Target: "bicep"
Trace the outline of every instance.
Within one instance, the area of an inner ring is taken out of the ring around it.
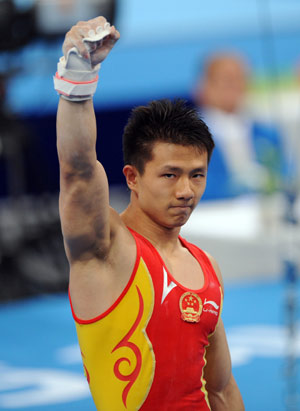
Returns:
[[[244,406],[241,394],[232,373],[231,360],[225,332],[222,320],[221,319],[214,334],[211,338],[210,345],[207,350],[207,363],[204,371],[204,375],[207,382],[206,388],[208,392],[208,396],[211,408],[215,411],[244,411]]]
[[[221,391],[228,383],[230,379],[231,375],[231,359],[224,327],[222,319],[220,319],[215,332],[210,338],[210,344],[207,349],[206,353],[206,357],[207,363],[205,367],[204,372],[205,379],[207,383],[207,387],[208,391]]]
[[[106,175],[102,166],[99,162],[95,162],[88,175],[65,175],[61,172],[60,183],[60,195],[59,206],[62,229],[67,253],[69,260],[79,259],[88,256],[89,254],[105,252],[110,236],[110,220],[109,203],[108,184]]]
[[[231,359],[222,317],[220,318],[215,331],[209,339],[210,344],[207,349],[206,354],[207,363],[205,369],[205,376],[208,389],[219,391],[228,383],[231,373]],[[210,254],[206,253],[214,269],[220,284],[223,293],[224,295],[224,284],[219,266],[217,262]]]

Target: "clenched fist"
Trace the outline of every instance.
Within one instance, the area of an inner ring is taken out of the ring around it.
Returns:
[[[91,63],[92,66],[95,66],[104,60],[120,37],[120,34],[115,27],[110,25],[104,17],[98,17],[93,19],[92,19],[85,22],[81,21],[74,25],[66,35],[63,45],[63,52],[66,60],[69,51],[75,47],[80,55]]]

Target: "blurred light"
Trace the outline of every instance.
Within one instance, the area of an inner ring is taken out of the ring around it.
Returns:
[[[79,21],[85,21],[96,17],[102,15],[106,17],[108,21],[112,22],[114,20],[115,2],[114,0],[36,0],[36,24],[38,33],[46,36],[61,35],[65,34],[70,28],[73,25]]]

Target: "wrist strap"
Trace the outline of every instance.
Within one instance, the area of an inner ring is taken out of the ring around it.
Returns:
[[[54,89],[67,100],[75,101],[79,101],[91,99],[96,91],[98,80],[98,73],[100,68],[100,64],[93,67],[90,60],[84,59],[79,53],[75,46],[68,51],[66,59],[62,56],[58,63],[56,75],[54,77]],[[100,26],[96,28],[96,31],[90,30],[87,37],[82,40],[90,51],[90,43],[96,43],[100,47],[104,38],[110,34],[111,29],[109,23],[105,23],[104,27]]]
[[[87,81],[76,81],[67,79],[60,76],[58,72],[56,72],[54,80],[55,88],[59,93],[65,97],[69,97],[74,101],[77,97],[77,101],[92,98],[92,95],[95,93],[97,86],[99,75],[98,77],[98,73],[95,78],[91,80]]]
[[[54,87],[56,91],[66,99],[73,101],[80,101],[90,99],[92,98],[96,90],[98,81],[98,73],[101,65],[99,64],[93,68],[89,61],[80,56],[76,48],[72,48],[68,53],[67,58],[61,57],[57,66],[57,71],[54,77]]]

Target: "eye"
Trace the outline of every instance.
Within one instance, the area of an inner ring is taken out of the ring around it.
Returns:
[[[171,179],[176,177],[176,175],[171,173],[167,173],[162,176],[165,177],[167,179]]]
[[[204,173],[197,173],[193,175],[193,178],[198,178],[196,179],[201,178],[205,178],[206,176],[206,174]]]

